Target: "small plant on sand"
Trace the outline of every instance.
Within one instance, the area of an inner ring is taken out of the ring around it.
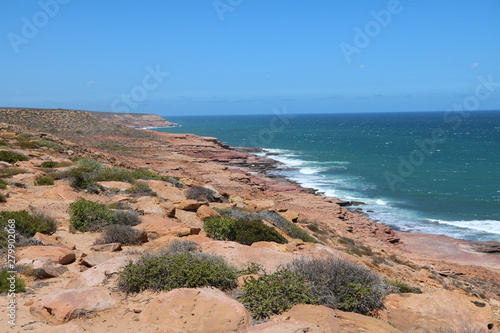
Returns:
[[[280,314],[290,309],[297,304],[314,304],[318,301],[311,292],[311,287],[301,275],[294,273],[289,270],[279,270],[272,274],[262,276],[257,279],[251,277],[246,280],[243,288],[244,292],[241,301],[252,313],[253,319],[265,319],[273,315]]]
[[[141,223],[140,215],[136,212],[131,210],[113,210],[114,220],[113,224],[114,223],[120,225],[129,226],[133,226],[137,225]]]
[[[27,172],[23,169],[15,167],[6,167],[8,168],[0,169],[0,177],[4,178],[8,178],[18,174],[22,174]]]
[[[137,245],[142,243],[142,236],[140,231],[129,226],[115,224],[109,225],[104,228],[102,236],[96,240],[95,244],[99,244],[120,243],[123,245]]]
[[[15,292],[24,292],[25,290],[25,285],[24,281],[20,278],[16,277],[11,273],[4,269],[3,269],[1,270],[0,271],[0,293],[6,293],[11,292],[11,288],[13,285]],[[14,277],[14,279],[11,278]]]
[[[115,221],[114,214],[106,205],[91,201],[82,198],[71,204],[69,209],[71,225],[72,229],[85,232],[86,231],[97,231],[108,225],[113,224]]]
[[[417,287],[413,287],[405,283],[398,281],[390,281],[389,284],[394,287],[396,288],[398,293],[414,293],[421,294],[422,292],[422,290],[421,289]]]
[[[218,240],[223,240],[234,241],[246,245],[250,245],[255,242],[262,241],[273,241],[277,243],[283,244],[287,243],[287,240],[273,228],[265,225],[261,220],[245,220],[223,217],[221,218],[215,217],[204,220],[204,231],[212,238]]]
[[[9,184],[8,182],[3,179],[0,178],[0,189],[6,189],[8,184]]]
[[[31,238],[38,232],[46,234],[51,234],[55,232],[57,228],[57,225],[54,219],[49,216],[39,212],[32,212],[32,214],[25,210],[20,211],[4,211],[0,212],[0,247],[5,247],[7,244],[7,233],[4,229],[8,224],[9,220],[15,220],[15,230],[17,238]]]
[[[35,187],[36,186],[47,186],[54,185],[54,179],[50,177],[46,176],[37,176],[34,182]]]
[[[28,161],[28,157],[27,157],[24,155],[16,153],[11,151],[5,150],[1,150],[0,153],[0,161],[3,161],[13,164],[19,161]]]
[[[56,168],[59,164],[58,162],[54,161],[45,161],[41,163],[41,167],[46,168]]]
[[[376,309],[383,308],[382,298],[387,294],[388,287],[377,274],[360,265],[338,257],[330,257],[322,259],[306,259],[302,258],[294,260],[285,267],[300,275],[312,284],[312,294],[319,298],[319,304],[349,312],[354,312],[362,314],[367,314]]]
[[[119,278],[119,288],[128,293],[136,293],[144,290],[161,291],[167,291],[178,288],[193,288],[209,286],[224,290],[234,289],[237,285],[237,269],[227,264],[223,258],[207,254],[196,252],[176,253],[162,252],[154,255],[148,254],[144,255],[135,262],[128,264],[121,272]]]

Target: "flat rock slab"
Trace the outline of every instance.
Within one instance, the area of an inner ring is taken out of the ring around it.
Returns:
[[[118,273],[121,269],[131,261],[135,260],[135,256],[123,256],[121,257],[113,258],[108,260],[93,267],[88,269],[72,280],[68,283],[67,288],[75,289],[80,288],[85,288],[97,286],[104,282],[110,275]]]
[[[280,265],[284,265],[298,256],[288,252],[282,252],[266,248],[253,247],[240,244],[235,242],[223,241],[212,241],[200,244],[199,248],[201,252],[222,256],[231,264],[235,266],[239,269],[245,269],[251,263],[256,263],[262,265],[266,272],[271,273],[275,271]]]
[[[97,287],[99,288],[72,289],[49,294],[36,301],[30,308],[30,313],[36,317],[44,320],[53,325],[59,325],[67,322],[72,319],[77,317],[82,314],[107,310],[115,307],[118,302],[115,296],[113,296],[109,290],[103,287]]]
[[[415,331],[420,331],[424,332],[435,329],[444,328],[460,331],[463,325],[465,324],[472,329],[489,331],[489,327],[493,322],[493,314],[490,305],[479,299],[453,292],[444,290],[440,291],[432,292],[421,294],[396,294],[390,295],[384,300],[385,310],[381,313],[381,317],[385,318],[396,327],[404,332]]]
[[[217,289],[205,288],[189,289],[191,288],[183,288],[179,289],[175,289],[156,298],[151,301],[140,315],[140,321],[150,324],[160,325],[175,332],[209,333],[232,332],[238,332],[248,327],[250,320],[249,313],[244,306]]]
[[[71,263],[75,261],[76,257],[75,253],[71,250],[67,248],[60,247],[54,246],[46,246],[37,245],[29,247],[18,249],[17,256],[18,260],[27,259],[34,259],[43,257],[51,259],[58,263],[63,265]]]

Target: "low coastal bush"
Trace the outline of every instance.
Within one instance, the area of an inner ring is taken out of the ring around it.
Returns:
[[[188,189],[184,191],[185,194],[187,199],[190,199],[200,201],[212,202],[216,201],[215,196],[216,192],[208,188],[201,186],[195,186],[193,187]]]
[[[421,289],[417,287],[413,287],[405,283],[398,281],[390,281],[389,284],[394,287],[395,287],[398,293],[414,293],[421,294],[422,292],[422,290]]]
[[[81,168],[74,168],[68,172],[68,175],[71,180],[70,184],[73,188],[81,190],[85,190],[90,187],[96,185],[94,174],[91,172]]]
[[[130,210],[113,210],[114,220],[114,224],[122,225],[127,226],[134,226],[140,224],[141,222],[139,214],[137,212]]]
[[[57,228],[57,224],[54,219],[49,216],[39,212],[34,212],[31,214],[25,210],[20,211],[4,211],[0,212],[0,247],[5,247],[7,244],[7,233],[5,230],[9,220],[15,220],[15,228],[16,238],[31,238],[38,232],[50,235],[55,232]]]
[[[13,283],[15,292],[24,292],[25,290],[25,285],[24,281],[20,278],[17,277],[13,280],[11,278],[13,275],[6,270],[2,269],[4,270],[0,270],[0,293],[6,293],[11,292],[11,281],[15,282]]]
[[[285,269],[279,270],[272,274],[262,276],[257,279],[251,277],[246,280],[242,288],[244,292],[241,299],[242,303],[251,311],[254,319],[265,319],[271,316],[280,314],[290,309],[297,304],[316,304],[317,300],[311,292],[311,287],[302,276]]]
[[[71,204],[69,209],[70,217],[70,221],[72,229],[84,232],[87,231],[97,231],[108,225],[115,223],[115,216],[111,210],[106,205],[91,201],[82,198]]]
[[[94,159],[88,158],[81,158],[76,160],[76,166],[81,169],[88,172],[93,172],[102,169],[102,164],[98,161]]]
[[[48,176],[37,176],[34,182],[35,187],[36,186],[43,186],[54,185],[54,179]]]
[[[55,161],[45,161],[41,163],[41,167],[46,168],[55,168],[57,167],[59,163]]]
[[[287,265],[286,268],[300,275],[312,284],[312,294],[319,299],[319,304],[349,312],[354,312],[362,314],[367,314],[373,310],[383,308],[382,298],[387,294],[388,287],[377,274],[358,264],[339,258],[333,256],[323,259],[296,259]]]
[[[96,240],[95,244],[99,244],[120,243],[123,245],[134,245],[141,244],[142,242],[141,232],[140,231],[129,226],[114,224],[113,225],[109,225],[104,228],[102,236]]]
[[[143,182],[138,182],[134,184],[133,185],[125,191],[128,193],[133,194],[136,196],[156,196],[156,192],[153,191],[147,183]]]
[[[3,161],[13,164],[19,161],[28,161],[28,157],[27,157],[24,155],[20,154],[10,151],[5,150],[1,150],[0,153],[0,161]]]
[[[18,174],[22,174],[27,172],[23,169],[15,167],[7,167],[9,168],[0,169],[0,177],[4,178],[8,178]]]
[[[168,244],[166,251],[169,253],[181,253],[196,252],[198,244],[196,242],[188,240],[175,240]]]
[[[7,197],[4,193],[0,193],[0,203],[4,203],[7,202]]]
[[[8,182],[3,179],[0,178],[0,189],[6,189],[8,184],[9,184]]]
[[[238,208],[234,207],[234,208],[218,210],[220,214],[225,217],[229,217],[237,219],[252,220],[266,220],[271,222],[277,227],[285,232],[291,237],[300,239],[307,242],[317,243],[319,242],[306,231],[295,225],[287,220],[278,213],[273,211],[264,211],[259,213],[255,213],[251,212]]]
[[[204,231],[213,239],[219,240],[234,241],[246,245],[250,245],[255,242],[262,241],[270,241],[282,244],[287,243],[287,240],[274,229],[272,227],[266,226],[261,220],[246,220],[223,217],[215,217],[204,220]]]
[[[197,252],[175,253],[164,252],[159,254],[152,255],[148,254],[143,256],[135,262],[130,263],[121,271],[118,284],[120,289],[128,293],[137,293],[145,290],[160,291],[167,291],[178,288],[214,287],[223,290],[234,289],[237,285],[237,269],[227,264],[223,258],[207,254]]]

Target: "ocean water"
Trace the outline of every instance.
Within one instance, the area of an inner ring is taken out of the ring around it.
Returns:
[[[362,208],[372,219],[398,230],[446,235],[456,238],[478,241],[500,241],[500,111],[463,113],[436,112],[418,113],[377,113],[289,115],[285,114],[238,116],[165,117],[183,126],[178,128],[158,129],[165,132],[186,133],[216,137],[221,141],[233,146],[245,146],[263,148],[266,155],[283,163],[283,169],[276,172],[307,187],[312,187],[328,196],[334,196],[344,200],[361,201],[366,205],[351,208]]]

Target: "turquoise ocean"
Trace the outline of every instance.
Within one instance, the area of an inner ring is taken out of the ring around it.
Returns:
[[[270,157],[282,163],[283,168],[275,172],[295,181],[305,187],[312,187],[325,195],[351,201],[361,201],[367,204],[360,207],[374,220],[403,231],[448,235],[455,238],[477,241],[500,241],[500,111],[461,112],[322,114],[297,115],[281,113],[269,115],[164,117],[182,126],[156,130],[174,133],[191,133],[204,136],[216,137],[221,141],[232,146],[245,146],[265,149],[260,155]]]

